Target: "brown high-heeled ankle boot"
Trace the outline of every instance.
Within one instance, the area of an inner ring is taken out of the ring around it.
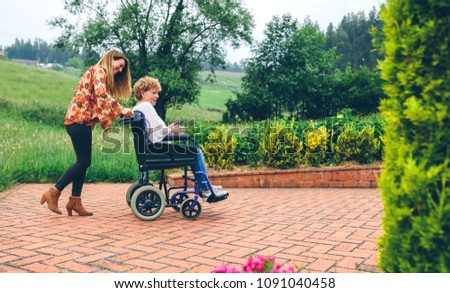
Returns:
[[[47,201],[48,209],[58,214],[62,214],[58,207],[58,201],[61,194],[61,192],[52,186],[48,191],[44,192],[44,193],[41,198],[40,203],[42,206]]]
[[[67,211],[69,216],[72,216],[72,210],[73,210],[79,214],[81,216],[91,216],[94,214],[93,213],[86,210],[85,209],[82,204],[81,199],[81,197],[77,196],[70,196],[69,200],[66,206]]]

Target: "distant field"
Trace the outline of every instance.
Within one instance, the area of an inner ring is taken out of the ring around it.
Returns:
[[[31,67],[2,60],[0,60],[0,99],[4,101],[9,101],[15,103],[39,103],[51,107],[66,108],[73,95],[79,79],[76,74],[39,68]],[[186,105],[180,110],[172,109],[168,109],[167,115],[168,121],[181,118],[214,121],[218,121],[222,119],[222,114],[226,109],[225,104],[227,100],[234,97],[233,91],[238,90],[241,84],[241,78],[245,75],[243,73],[220,71],[216,71],[216,82],[212,83],[205,80],[209,72],[201,72],[199,81],[202,87],[198,104]]]
[[[204,72],[201,73],[202,81],[202,89],[201,94],[199,98],[200,106],[208,108],[218,109],[223,111],[226,110],[225,104],[227,100],[234,97],[233,91],[235,91],[239,89],[241,85],[241,79],[244,75],[244,73],[232,72],[220,71],[216,71],[216,75],[217,81],[214,83],[207,82],[205,79],[208,73]]]
[[[205,80],[208,75],[208,72],[201,72],[200,75],[201,93],[199,99],[199,104],[185,105],[180,110],[170,109],[167,112],[167,120],[171,121],[179,119],[189,119],[215,121],[220,121],[222,118],[222,114],[226,109],[225,104],[227,100],[234,97],[233,91],[235,91],[239,89],[241,85],[241,79],[245,73],[220,71],[216,71],[216,82],[212,83]]]
[[[78,78],[61,72],[18,64],[0,59],[0,98],[20,103],[36,101],[53,106],[62,106],[67,107],[70,100],[75,92],[75,88],[78,82]]]

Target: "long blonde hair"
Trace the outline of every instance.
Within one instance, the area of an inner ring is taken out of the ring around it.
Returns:
[[[130,99],[131,91],[131,77],[129,65],[129,60],[120,52],[116,50],[109,50],[100,59],[97,64],[104,68],[106,70],[107,78],[107,89],[109,94],[116,97],[126,100]],[[121,71],[114,75],[114,71],[112,67],[112,60],[124,59],[125,65]]]

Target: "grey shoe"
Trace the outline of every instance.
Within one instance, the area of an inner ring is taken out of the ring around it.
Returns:
[[[220,189],[213,188],[213,192],[216,198],[217,197],[222,197],[228,195],[228,192]],[[201,191],[200,193],[200,197],[204,200],[202,201],[207,201],[207,200],[212,194],[213,193],[209,190],[207,191]]]
[[[227,191],[218,191],[220,192],[215,192],[208,197],[207,197],[206,201],[209,203],[211,203],[221,201],[227,198],[229,194]]]
[[[223,190],[213,189],[213,192],[209,191],[211,190],[206,191],[202,191],[200,192],[200,196],[204,202],[205,201],[208,202],[208,203],[220,201],[227,198],[229,194],[228,192]]]

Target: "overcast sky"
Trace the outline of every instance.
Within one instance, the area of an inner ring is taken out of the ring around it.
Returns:
[[[344,15],[352,12],[356,13],[363,10],[366,14],[374,7],[378,9],[385,0],[243,0],[246,6],[253,14],[256,26],[253,33],[255,40],[259,41],[263,39],[265,26],[272,18],[273,15],[281,15],[289,13],[302,23],[306,16],[310,17],[312,21],[317,22],[322,30],[325,30],[330,22],[337,25]],[[63,0],[14,0],[12,1],[2,1],[0,12],[0,45],[4,47],[13,44],[16,38],[26,40],[30,39],[32,42],[36,38],[40,38],[50,43],[59,35],[60,31],[51,28],[46,22],[52,17],[65,14]],[[249,48],[242,48],[235,51],[229,50],[227,59],[233,62],[237,62],[242,59],[250,56]]]

